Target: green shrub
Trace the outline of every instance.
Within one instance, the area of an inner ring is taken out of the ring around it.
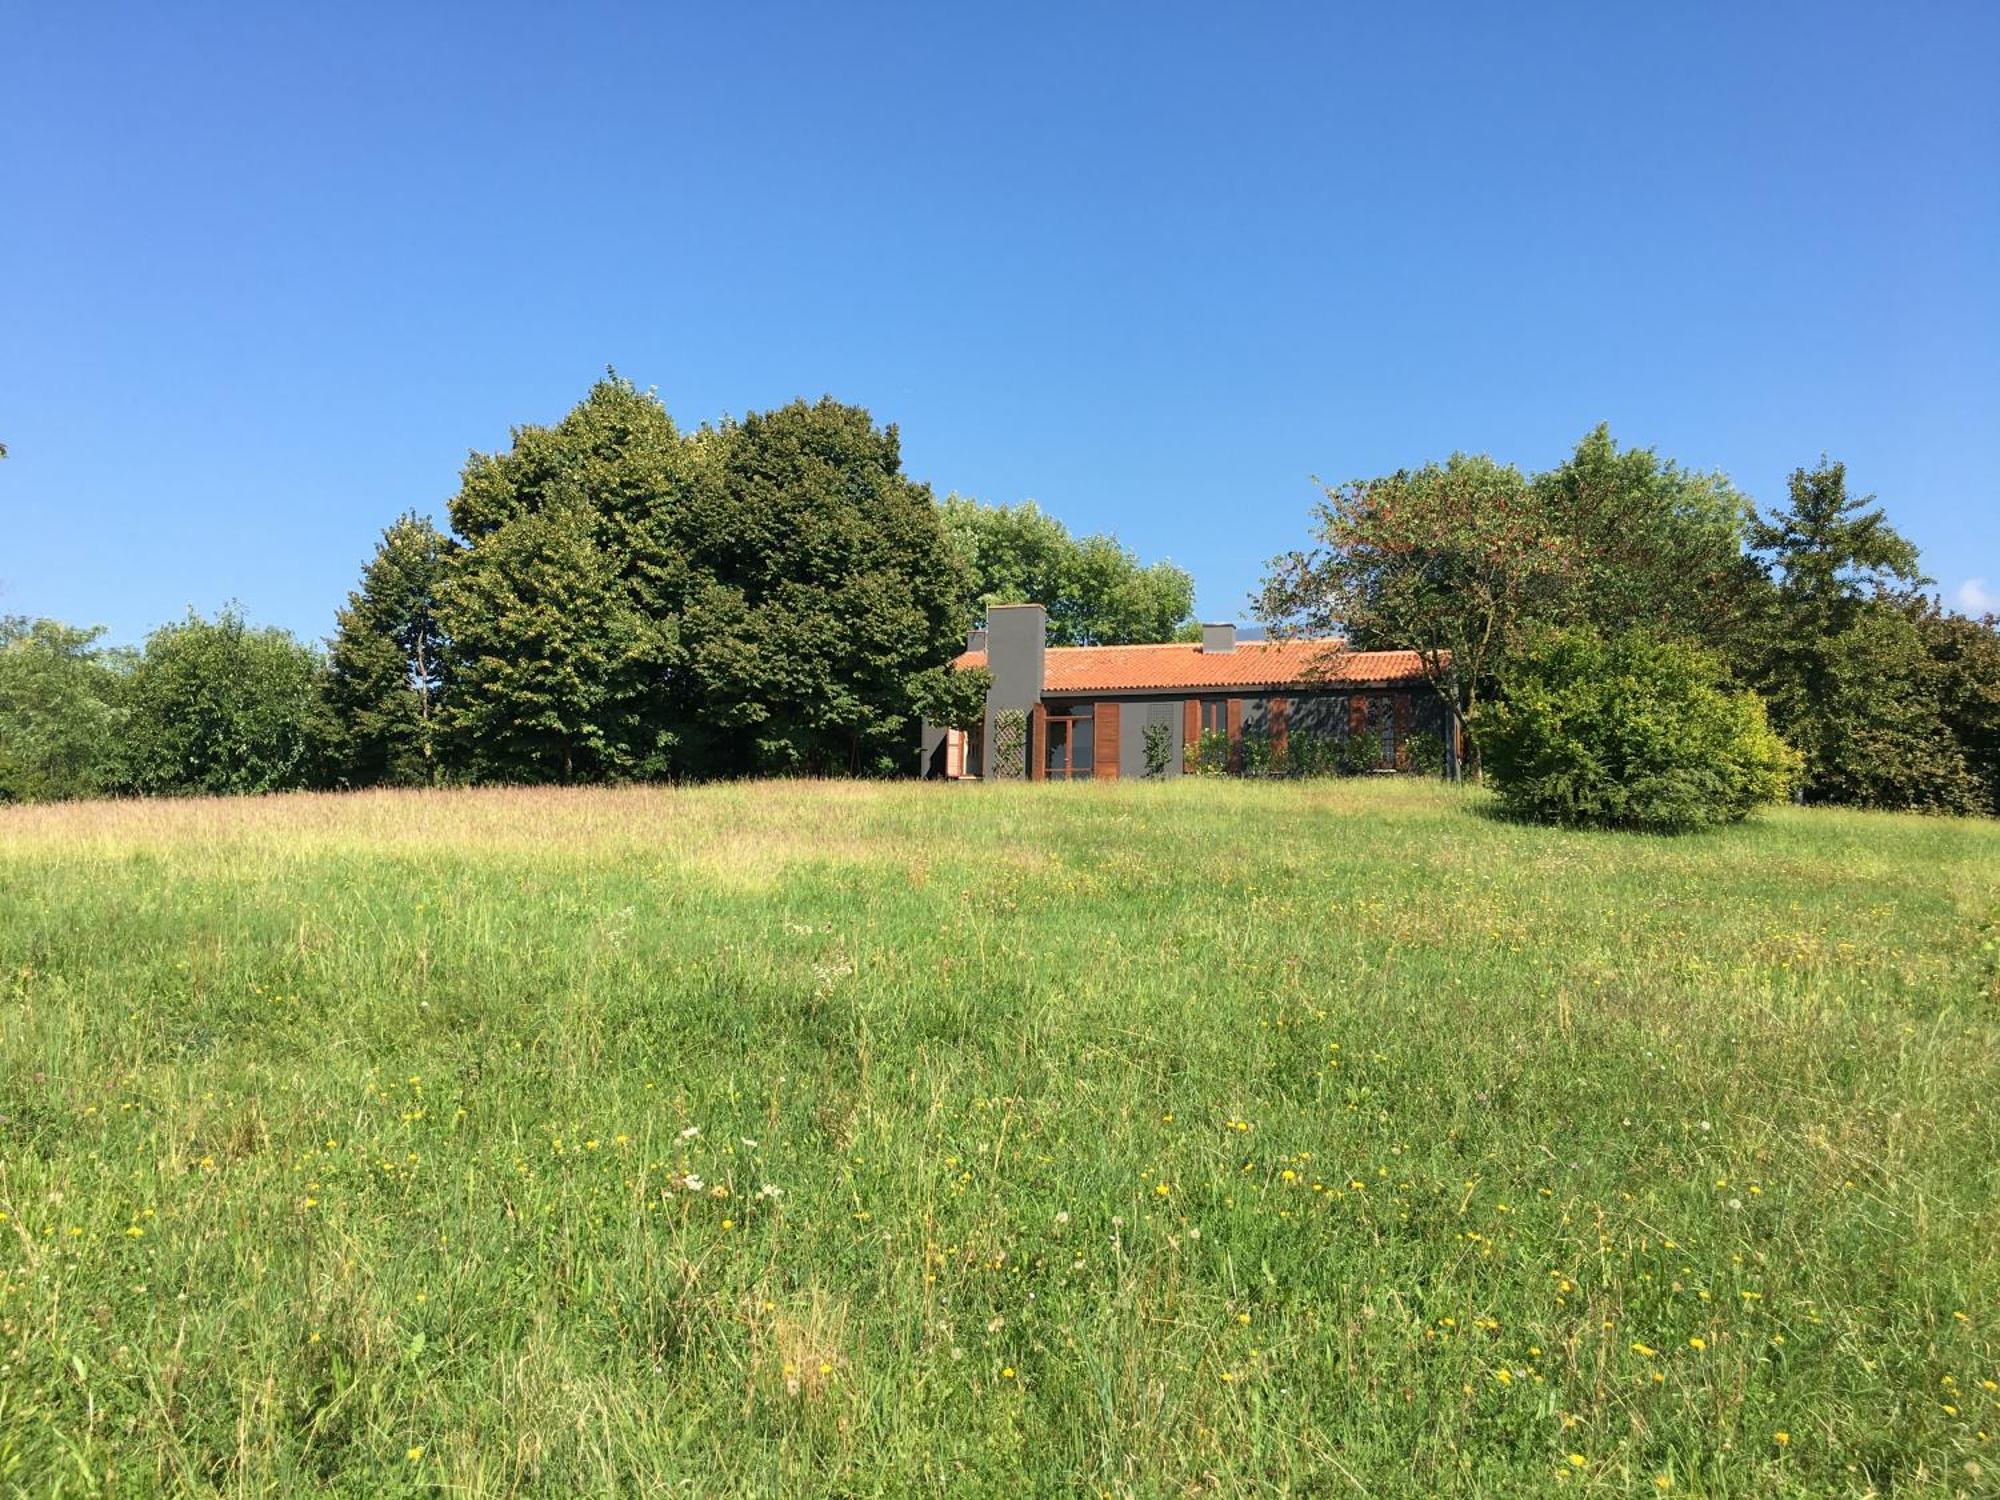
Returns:
[[[1230,770],[1231,746],[1227,733],[1219,730],[1202,731],[1197,740],[1184,748],[1184,771],[1191,775],[1224,775]]]
[[[123,777],[130,790],[153,794],[235,794],[297,789],[321,783],[330,731],[323,705],[324,660],[320,652],[280,629],[251,627],[233,607],[224,609],[211,621],[196,614],[152,632],[125,691],[129,714],[123,730]]]
[[[1336,736],[1315,731],[1293,729],[1288,736],[1288,755],[1293,775],[1310,778],[1329,777],[1338,774],[1340,766],[1341,740]]]
[[[1289,746],[1267,730],[1246,730],[1241,738],[1240,771],[1243,776],[1269,779],[1286,777],[1292,774]]]
[[[1740,820],[1757,804],[1787,797],[1800,775],[1801,759],[1769,727],[1762,702],[1753,693],[1725,689],[1719,662],[1696,646],[1634,631],[1609,640],[1581,630],[1545,633],[1525,644],[1503,686],[1505,694],[1478,731],[1485,767],[1506,811],[1518,817],[1559,824],[1680,833]]]
[[[1445,744],[1442,736],[1436,731],[1426,729],[1413,732],[1405,741],[1408,763],[1411,770],[1419,775],[1443,777],[1445,769]]]
[[[1171,762],[1173,733],[1172,725],[1155,723],[1147,725],[1144,731],[1144,752],[1146,775],[1150,778],[1158,778],[1165,774]]]
[[[1380,738],[1373,730],[1357,733],[1351,733],[1340,739],[1337,757],[1337,770],[1344,775],[1365,775],[1382,767],[1382,754]]]

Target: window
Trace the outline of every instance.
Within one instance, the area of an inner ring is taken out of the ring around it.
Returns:
[[[1228,700],[1223,698],[1212,698],[1200,700],[1200,731],[1204,734],[1212,732],[1227,734],[1228,730]]]
[[[1094,721],[1092,704],[1050,704],[1046,715],[1045,738],[1046,743],[1045,772],[1049,779],[1087,778],[1093,775]]]

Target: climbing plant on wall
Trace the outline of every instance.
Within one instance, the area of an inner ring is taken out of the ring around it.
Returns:
[[[1027,716],[1021,709],[1005,709],[995,715],[994,771],[998,779],[1022,779],[1026,772]]]

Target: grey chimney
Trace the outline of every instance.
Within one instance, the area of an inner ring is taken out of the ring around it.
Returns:
[[[997,774],[991,766],[997,747],[996,715],[1010,709],[1030,711],[1040,702],[1044,681],[1047,621],[1045,608],[1039,604],[989,605],[987,620],[988,668],[993,678],[988,697],[984,740],[989,761],[988,777]]]
[[[966,649],[970,652],[985,652],[988,648],[988,631],[983,625],[974,627],[969,631]]]
[[[1201,649],[1203,653],[1232,653],[1236,648],[1236,628],[1234,623],[1204,623],[1201,628]]]

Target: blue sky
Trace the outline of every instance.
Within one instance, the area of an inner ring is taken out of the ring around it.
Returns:
[[[234,597],[252,617],[323,636],[382,526],[405,508],[440,513],[468,449],[504,446],[511,423],[556,420],[607,364],[659,391],[682,424],[829,392],[899,424],[913,476],[994,502],[1034,497],[1078,530],[1105,530],[1194,571],[1204,616],[1238,615],[1268,556],[1300,542],[1316,474],[1342,480],[1471,449],[1542,468],[1595,423],[1777,501],[1790,468],[1831,452],[1919,544],[1946,597],[2000,593],[2000,5],[1869,5],[590,7],[12,6],[0,111],[0,541],[0,609],[107,624],[118,639]]]

